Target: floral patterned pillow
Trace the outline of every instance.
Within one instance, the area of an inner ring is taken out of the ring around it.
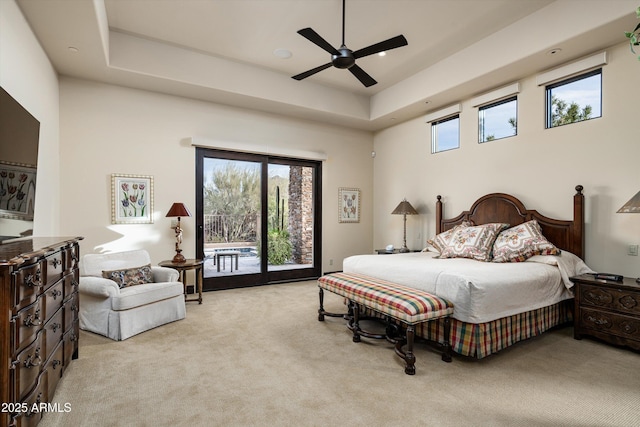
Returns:
[[[483,261],[491,261],[493,244],[496,238],[501,231],[509,227],[509,224],[503,223],[491,223],[478,226],[473,226],[455,229],[447,246],[440,253],[440,258],[468,258]]]
[[[560,254],[560,250],[547,240],[543,235],[540,226],[536,220],[532,220],[503,231],[497,237],[493,247],[493,262],[522,262],[535,255],[556,255]]]
[[[143,266],[120,270],[102,271],[102,277],[115,281],[121,289],[129,286],[133,286],[152,282],[151,264],[148,264]]]
[[[463,228],[471,226],[471,222],[467,221],[463,221],[462,223],[448,230],[438,234],[434,238],[427,240],[427,244],[431,246],[434,250],[441,253],[444,248],[449,244],[451,237],[455,231],[459,228]]]

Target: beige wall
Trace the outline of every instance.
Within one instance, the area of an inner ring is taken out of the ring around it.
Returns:
[[[323,272],[342,269],[342,259],[349,255],[372,251],[372,187],[373,165],[371,154],[373,139],[371,133],[330,126],[177,97],[68,78],[60,78],[62,189],[61,228],[64,233],[83,235],[82,249],[85,253],[140,248],[147,248],[155,262],[172,257],[175,239],[166,212],[174,201],[184,201],[195,213],[195,148],[190,145],[189,137],[197,137],[208,141],[262,146],[274,153],[291,149],[324,153],[328,158],[323,163]],[[111,177],[112,173],[151,175],[154,179],[154,223],[139,225],[111,225]],[[362,216],[359,224],[338,223],[338,187],[356,187],[362,189]],[[184,232],[183,254],[188,257],[195,257],[195,218],[182,220]]]
[[[482,93],[470,94],[468,99],[462,99],[461,126],[461,148],[437,154],[430,154],[430,127],[421,117],[377,133],[374,138],[374,149],[377,154],[374,163],[374,246],[381,247],[391,243],[399,247],[402,239],[402,217],[389,214],[405,196],[422,214],[407,220],[408,247],[421,249],[425,240],[435,234],[435,200],[439,193],[445,202],[445,216],[454,216],[470,206],[480,196],[493,192],[505,192],[515,195],[528,207],[548,216],[572,219],[572,198],[576,184],[584,185],[586,200],[586,262],[595,270],[625,274],[633,277],[640,276],[640,258],[626,255],[628,244],[640,244],[640,215],[616,214],[616,210],[640,190],[640,182],[637,101],[640,97],[640,64],[630,52],[627,43],[608,49],[608,63],[603,70],[603,117],[554,129],[544,129],[544,87],[537,87],[535,75],[520,79],[521,91],[518,98],[518,136],[482,144],[477,143],[477,109],[472,107],[470,99]]]
[[[54,235],[59,233],[59,210],[58,197],[60,192],[59,179],[59,125],[58,82],[56,73],[16,4],[12,1],[0,0],[0,85],[40,122],[40,133],[38,159],[37,192],[33,229],[35,234],[44,235]],[[25,230],[22,221],[0,219],[4,233],[13,235]]]
[[[481,195],[496,191],[513,193],[527,205],[551,217],[571,218],[571,199],[576,184],[583,184],[586,196],[586,261],[593,269],[640,276],[640,258],[625,255],[628,243],[640,243],[640,217],[614,212],[640,188],[635,105],[640,94],[637,78],[640,66],[625,43],[608,50],[609,63],[603,70],[603,118],[549,130],[543,128],[544,89],[536,86],[534,75],[520,79],[519,136],[477,145],[477,111],[463,98],[461,149],[430,155],[429,127],[421,117],[371,135],[366,133],[191,100],[65,78],[61,80],[60,93],[56,74],[13,0],[0,2],[0,84],[41,122],[38,187],[34,233],[41,235],[84,235],[83,252],[90,252],[142,247],[149,249],[155,262],[172,255],[173,233],[164,215],[171,203],[179,198],[194,206],[194,149],[184,142],[193,135],[217,141],[272,145],[327,153],[323,171],[323,271],[340,270],[343,257],[391,244],[402,244],[402,218],[389,214],[404,196],[422,213],[418,217],[408,217],[408,245],[419,249],[435,231],[434,204],[437,193],[444,195],[447,216],[466,208]],[[111,195],[110,174],[116,172],[154,175],[155,183],[155,223],[151,225],[110,225]],[[337,191],[342,186],[362,188],[362,221],[358,224],[337,223]],[[185,221],[185,255],[194,257],[193,219]],[[370,153],[373,148],[378,155],[372,160]]]

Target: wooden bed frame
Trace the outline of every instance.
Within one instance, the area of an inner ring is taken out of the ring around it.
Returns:
[[[513,226],[535,219],[541,226],[543,234],[548,240],[559,248],[571,252],[584,260],[584,201],[583,188],[580,184],[575,187],[576,193],[573,197],[573,220],[560,220],[547,217],[534,210],[527,210],[523,203],[515,197],[504,193],[494,193],[483,196],[473,203],[470,209],[453,218],[443,219],[443,206],[442,197],[438,194],[436,205],[436,234],[443,232],[465,221],[478,225],[497,222],[507,223]]]
[[[504,222],[513,226],[534,219],[538,221],[546,238],[559,248],[570,252],[584,260],[584,204],[583,187],[579,185],[575,187],[576,193],[573,197],[573,220],[560,220],[547,217],[534,210],[526,209],[523,203],[515,197],[504,193],[492,193],[479,198],[469,209],[452,218],[447,219],[443,218],[443,204],[441,196],[437,196],[436,211],[436,232],[440,233],[450,229],[464,221],[469,221],[477,225],[495,222]],[[452,317],[451,340],[453,351],[463,356],[480,359],[497,352],[518,342],[539,335],[548,330],[571,322],[573,305],[572,300],[565,300],[550,306],[509,316],[485,323],[475,324],[463,322]],[[418,325],[416,335],[431,341],[444,342],[444,329],[442,323],[435,321],[426,326]]]

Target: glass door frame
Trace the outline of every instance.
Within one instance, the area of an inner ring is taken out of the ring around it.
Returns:
[[[196,238],[196,253],[198,258],[204,259],[204,198],[202,189],[204,174],[204,159],[208,157],[218,158],[233,161],[233,160],[255,162],[261,163],[261,213],[260,236],[267,236],[268,228],[268,164],[274,164],[309,167],[313,168],[313,263],[311,267],[268,271],[267,257],[260,257],[260,273],[247,274],[217,277],[204,277],[203,286],[204,291],[237,288],[264,285],[283,282],[314,279],[320,277],[322,262],[321,258],[322,228],[322,162],[313,160],[297,159],[261,154],[228,151],[209,148],[196,147]],[[267,254],[267,239],[261,238],[260,242],[261,246],[260,253]]]

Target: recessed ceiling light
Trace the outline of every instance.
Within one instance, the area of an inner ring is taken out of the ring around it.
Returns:
[[[73,46],[69,46],[68,49],[71,52],[76,53],[80,50],[79,49]]]
[[[379,51],[378,56],[384,57],[382,56],[386,56],[386,52],[384,51],[380,52]]]
[[[549,55],[553,55],[557,54],[563,50],[560,48],[553,48],[546,53]]]
[[[287,50],[289,49],[277,48],[279,49],[274,50],[273,54],[277,57],[284,59],[287,59],[291,57],[292,55],[291,51]]]

